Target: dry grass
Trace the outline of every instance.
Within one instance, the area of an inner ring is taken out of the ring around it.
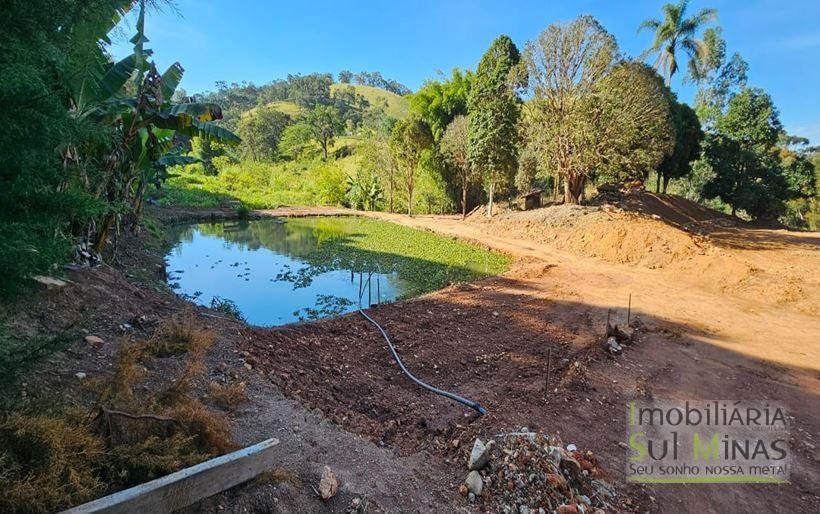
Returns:
[[[47,416],[13,412],[0,418],[0,512],[53,512],[88,500],[114,490],[151,480],[234,449],[227,417],[222,413],[209,410],[195,394],[195,384],[204,372],[204,356],[215,340],[214,334],[195,325],[191,319],[173,320],[159,328],[150,340],[123,344],[116,358],[114,372],[109,379],[97,384],[98,399],[90,415],[69,411]],[[155,358],[185,354],[178,374],[164,372],[151,377],[144,364]],[[221,395],[227,402],[239,402],[244,393],[244,384],[225,387]],[[137,394],[137,385],[150,384],[157,392],[151,395]]]
[[[209,396],[211,397],[215,404],[222,408],[232,412],[241,404],[248,400],[247,396],[245,392],[246,386],[246,382],[237,382],[225,384],[221,384],[217,382],[211,382],[208,387]]]

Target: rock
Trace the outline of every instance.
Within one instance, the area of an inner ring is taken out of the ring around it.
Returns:
[[[613,354],[619,353],[622,349],[622,347],[614,336],[610,336],[607,340],[606,344],[609,351]]]
[[[556,470],[559,468],[561,461],[563,453],[561,447],[551,446],[547,448],[547,452],[549,456],[550,460],[553,464]]]
[[[476,439],[470,454],[468,465],[468,470],[478,470],[483,468],[489,462],[490,456],[490,449],[492,445],[491,441],[486,447],[480,439]]]
[[[461,484],[458,489],[460,495],[463,496],[467,496],[469,492],[469,491],[466,485],[465,484]]]
[[[252,370],[253,368],[253,366],[249,363],[245,362],[244,365],[244,367],[248,370]]]
[[[99,349],[104,345],[104,340],[97,336],[93,335],[89,335],[84,338],[85,342],[97,349]]]
[[[475,493],[471,492],[468,495],[468,499],[470,503],[474,503],[476,498],[476,497]]]
[[[620,329],[620,331],[623,335],[626,341],[630,342],[634,341],[635,335],[635,329],[629,326],[625,326],[624,328]]]
[[[576,505],[560,505],[555,512],[557,514],[581,514]]]
[[[560,467],[570,473],[571,476],[576,478],[583,477],[582,468],[579,462],[574,458],[567,455],[563,455],[561,460]]]
[[[577,446],[574,444],[568,444],[566,448],[567,448],[568,451],[577,451]]]
[[[518,510],[519,512],[519,514],[530,514],[530,510],[527,506],[523,505],[521,505]]]
[[[464,483],[467,487],[469,491],[473,493],[477,496],[481,495],[483,488],[483,480],[481,476],[478,471],[472,470],[474,471],[470,471],[466,478]]]
[[[339,485],[338,481],[335,475],[332,471],[330,467],[326,465],[323,469],[322,475],[319,484],[319,492],[322,499],[326,501],[328,500],[337,494]]]
[[[228,364],[223,361],[217,365],[218,370],[224,373],[225,372],[229,369]]]
[[[74,375],[77,379],[81,380],[85,379],[87,376],[87,374],[83,372],[78,372]]]

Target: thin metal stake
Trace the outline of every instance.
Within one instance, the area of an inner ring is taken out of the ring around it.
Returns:
[[[381,296],[380,295],[380,276],[377,276],[377,305],[380,305]]]
[[[631,301],[632,293],[630,293],[629,296],[628,308],[627,319],[627,326],[631,325],[630,324],[631,312]]]
[[[545,385],[545,393],[548,393],[549,389],[549,385],[551,372],[551,348],[549,348],[548,351],[548,356],[547,371]]]

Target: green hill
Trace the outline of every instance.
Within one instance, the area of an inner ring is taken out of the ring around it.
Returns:
[[[389,116],[397,119],[401,119],[407,116],[409,112],[409,105],[407,99],[396,94],[379,88],[364,85],[346,84],[336,83],[331,86],[331,92],[342,87],[353,87],[357,94],[361,95],[368,101],[371,106],[382,105],[386,105],[386,112]]]
[[[388,116],[398,119],[401,119],[407,116],[409,112],[409,105],[407,99],[388,91],[378,88],[364,85],[342,84],[331,84],[331,92],[344,87],[353,87],[357,93],[365,98],[371,106],[383,105]],[[275,101],[268,104],[270,106],[294,118],[298,116],[301,110],[299,106],[290,101]],[[242,113],[242,117],[253,112],[255,108]]]

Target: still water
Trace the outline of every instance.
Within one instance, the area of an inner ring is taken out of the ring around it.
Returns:
[[[179,294],[201,305],[212,306],[213,302],[232,302],[247,322],[261,326],[271,326],[337,315],[355,310],[359,300],[359,271],[372,272],[370,295],[372,303],[389,301],[405,296],[410,289],[406,280],[399,277],[399,269],[391,269],[387,266],[368,264],[366,257],[351,251],[342,254],[322,252],[322,245],[331,240],[356,236],[350,222],[336,218],[303,218],[286,220],[272,219],[195,224],[176,227],[170,232],[176,243],[166,258],[169,285]],[[363,306],[368,303],[368,288],[363,287]]]

